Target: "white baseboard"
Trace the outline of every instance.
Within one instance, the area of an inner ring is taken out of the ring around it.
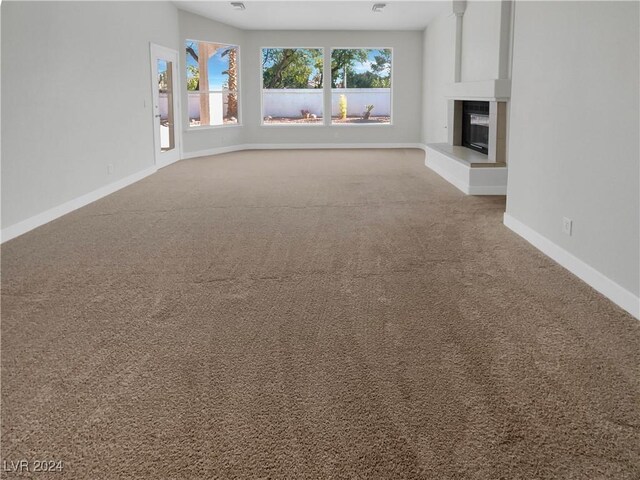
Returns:
[[[156,165],[156,171],[171,165],[183,159],[181,152],[180,154],[180,157],[171,161],[166,162],[161,164]]]
[[[522,237],[534,246],[635,317],[640,319],[640,298],[619,285],[592,267],[505,212],[503,224]],[[133,174],[8,227],[1,230],[1,244],[134,183],[156,172],[158,167],[154,166]],[[401,144],[244,144],[217,148],[194,152],[185,152],[181,158],[185,159],[246,150],[273,149],[295,149],[386,148],[411,148],[426,149],[422,143],[403,143]],[[426,165],[466,194],[477,195],[494,195],[507,194],[503,186],[470,186],[447,169],[427,160]]]
[[[93,191],[45,211],[1,230],[1,244],[60,217],[119,190],[136,182],[156,172],[157,168],[154,166],[133,174]]]
[[[292,143],[276,144],[270,143],[268,144],[242,144],[230,146],[213,148],[209,149],[191,152],[183,152],[182,158],[186,159],[209,156],[238,151],[251,150],[276,150],[299,149],[358,149],[387,148],[391,149],[396,148],[408,148],[423,149],[423,145],[419,143],[324,143],[320,144],[300,143]]]
[[[204,150],[189,152],[183,152],[181,159],[188,159],[202,157],[206,156],[210,156],[239,151],[246,150],[248,145],[241,144],[235,145],[222,147],[218,147]]]
[[[422,144],[418,143],[334,143],[312,144],[251,144],[245,145],[247,150],[296,149],[382,149],[394,149],[409,148],[422,149]]]
[[[640,298],[632,293],[586,263],[579,259],[550,240],[505,212],[503,220],[504,225],[526,240],[545,254],[589,285],[635,317],[640,319]]]
[[[50,209],[3,229],[0,233],[0,244],[10,240],[84,206],[140,180],[156,172],[159,168],[167,166],[174,162],[165,165],[155,166],[136,173]],[[317,149],[322,148],[326,149],[353,148],[422,148],[421,144],[417,143],[379,144],[369,144],[359,143],[357,144],[242,144],[215,148],[192,152],[183,152],[181,159],[185,159],[229,153],[235,151],[269,149]]]
[[[468,189],[468,195],[501,195],[503,196],[507,194],[507,185],[495,185],[475,186],[471,185]]]

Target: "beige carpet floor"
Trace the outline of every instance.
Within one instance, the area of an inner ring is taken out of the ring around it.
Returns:
[[[422,152],[415,150],[241,152],[179,162],[140,182],[2,245],[2,460],[63,460],[64,473],[33,477],[83,479],[344,478],[389,479],[640,479],[640,323],[502,226],[505,198],[465,196],[425,167]]]

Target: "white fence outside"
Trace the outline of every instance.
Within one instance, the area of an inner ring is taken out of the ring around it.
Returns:
[[[211,125],[218,125],[223,123],[223,118],[226,118],[228,107],[228,98],[229,90],[225,89],[225,90],[209,93],[210,115]],[[189,92],[188,95],[188,109],[189,119],[200,118],[200,94]]]
[[[365,110],[365,105],[375,105],[370,115],[375,116],[391,116],[391,90],[387,88],[376,88],[374,89],[332,89],[332,116],[339,116],[339,101],[341,95],[345,95],[347,99],[347,116],[361,116]]]
[[[263,89],[263,116],[299,118],[302,110],[307,110],[321,118],[323,109],[323,89]],[[391,116],[391,89],[378,88],[376,89],[332,89],[332,116],[339,116],[339,99],[342,94],[346,95],[348,116],[361,116],[365,109],[365,105],[371,104],[375,106],[372,112],[372,116]],[[211,119],[219,124],[226,115],[227,111],[228,89],[221,92],[214,92],[210,94]],[[200,93],[188,92],[188,114],[190,119],[199,118],[200,110],[199,104],[200,98]],[[160,114],[163,119],[168,116],[168,100],[166,94],[160,94]]]
[[[222,119],[226,117],[228,104],[228,97],[229,89],[217,92],[213,92],[209,94],[211,125],[222,124]],[[200,93],[188,92],[188,111],[189,119],[200,118]],[[167,94],[159,94],[159,107],[161,118],[164,119],[168,117],[168,99]]]
[[[159,96],[159,105],[158,105],[161,117],[162,120],[166,120],[168,117],[168,95],[165,93],[160,93]]]
[[[301,110],[308,110],[319,117],[322,116],[323,106],[323,89],[263,89],[263,116],[282,117],[291,117],[295,118],[301,116]],[[348,116],[361,116],[365,109],[365,105],[373,104],[374,108],[372,112],[373,116],[391,116],[391,89],[377,88],[375,89],[332,89],[332,116],[339,116],[339,101],[340,95],[345,94],[347,98],[347,110]]]
[[[262,99],[263,105],[263,116],[282,117],[301,117],[301,110],[309,110],[310,113],[321,117],[323,110],[323,89],[263,89],[263,95]]]

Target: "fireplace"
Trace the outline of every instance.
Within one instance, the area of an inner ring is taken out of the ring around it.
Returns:
[[[463,146],[475,150],[484,154],[488,154],[489,148],[490,103],[487,101],[463,101],[462,110],[462,123],[461,142]]]

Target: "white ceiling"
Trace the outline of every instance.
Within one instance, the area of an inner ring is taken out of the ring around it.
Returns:
[[[334,0],[312,1],[268,1],[252,0],[244,1],[247,10],[241,11],[235,10],[229,1],[201,1],[174,1],[178,8],[240,28],[250,30],[422,30],[433,18],[451,10],[451,1],[418,1],[370,0],[344,1]],[[373,3],[387,3],[382,13],[372,13]]]

